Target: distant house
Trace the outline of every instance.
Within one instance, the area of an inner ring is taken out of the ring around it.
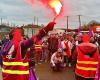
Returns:
[[[93,32],[98,33],[100,33],[100,26],[96,26],[92,27]]]
[[[61,28],[56,28],[49,32],[50,33],[55,33],[53,34],[60,33],[64,33],[65,31],[65,29]]]
[[[29,37],[30,37],[38,32],[42,27],[37,25],[28,24],[28,25],[23,26],[24,32],[24,34],[28,36]]]
[[[91,30],[92,29],[94,33],[100,33],[100,22],[94,21],[95,20],[91,21],[88,25],[90,28],[91,26]]]
[[[11,27],[4,25],[0,25],[0,35],[4,36],[5,35],[6,35],[10,32],[11,28]]]

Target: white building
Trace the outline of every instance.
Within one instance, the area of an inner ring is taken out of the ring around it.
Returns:
[[[32,35],[36,34],[42,27],[41,26],[33,25],[29,24],[31,25],[27,25],[23,27],[24,31],[24,34],[28,36],[28,37],[32,37]]]

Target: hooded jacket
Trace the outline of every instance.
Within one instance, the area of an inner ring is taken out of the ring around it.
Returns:
[[[86,78],[94,78],[96,73],[97,66],[98,62],[98,50],[96,46],[96,45],[93,44],[88,42],[89,38],[87,38],[86,35],[84,39],[86,40],[83,40],[84,42],[78,45],[77,48],[78,55],[77,58],[77,62],[75,71],[76,75]]]

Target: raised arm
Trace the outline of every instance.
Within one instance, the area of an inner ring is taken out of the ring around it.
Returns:
[[[31,38],[35,43],[37,40],[41,40],[44,36],[48,34],[48,32],[53,30],[55,23],[56,22],[50,22],[48,25],[40,30],[39,33],[38,33],[34,36]]]
[[[24,47],[28,48],[29,47],[31,46],[36,42],[40,40],[46,35],[47,35],[49,31],[53,30],[55,23],[56,22],[52,22],[48,23],[48,25],[40,30],[39,31],[37,34],[32,36],[32,38],[28,39],[30,40],[24,41]]]

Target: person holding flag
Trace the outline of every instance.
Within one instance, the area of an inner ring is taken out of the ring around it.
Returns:
[[[10,32],[11,41],[10,41],[12,45],[11,46],[9,50],[5,52],[2,51],[2,53],[0,53],[2,56],[3,61],[2,72],[2,76],[3,80],[35,80],[31,78],[33,77],[31,75],[30,77],[29,69],[29,65],[28,60],[29,62],[28,56],[27,49],[30,47],[36,42],[40,40],[41,40],[41,38],[45,36],[49,31],[53,30],[55,23],[56,22],[50,22],[48,25],[40,30],[38,34],[37,32],[37,34],[32,36],[33,37],[27,40],[23,41],[22,40],[22,30],[18,28],[15,29]]]

